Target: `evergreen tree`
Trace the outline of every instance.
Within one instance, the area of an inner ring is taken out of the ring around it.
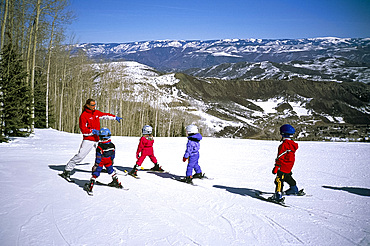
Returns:
[[[0,101],[1,109],[0,113],[1,121],[1,137],[18,136],[25,136],[29,135],[29,131],[24,131],[30,128],[30,109],[31,105],[30,90],[29,86],[26,82],[27,73],[22,64],[21,56],[15,51],[17,50],[12,44],[11,39],[3,48],[0,60]]]
[[[45,128],[46,126],[46,88],[45,77],[40,69],[35,71],[35,85],[34,92],[35,112],[35,127],[38,128]],[[49,112],[49,117],[51,116]]]

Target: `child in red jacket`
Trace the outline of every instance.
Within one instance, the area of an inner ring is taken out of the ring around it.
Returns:
[[[153,148],[154,140],[152,133],[152,127],[148,125],[145,125],[142,130],[143,135],[140,139],[140,141],[136,152],[136,156],[137,160],[135,165],[133,169],[131,170],[129,174],[132,175],[137,176],[137,168],[141,166],[147,155],[154,164],[154,167],[149,170],[156,171],[164,171],[159,165],[157,160],[155,156],[154,157],[154,152]]]
[[[295,153],[298,148],[298,144],[291,140],[295,131],[294,127],[288,124],[286,124],[280,127],[280,133],[282,136],[282,142],[278,149],[278,153],[277,157],[275,161],[275,165],[272,171],[273,174],[277,174],[275,181],[276,188],[275,189],[275,195],[271,198],[278,202],[283,202],[284,198],[282,197],[283,193],[283,185],[285,181],[291,186],[284,194],[290,195],[294,195],[298,194],[298,189],[296,185],[296,181],[293,179],[291,170],[292,170],[295,160]]]

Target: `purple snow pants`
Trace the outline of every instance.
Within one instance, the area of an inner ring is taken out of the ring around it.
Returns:
[[[193,170],[194,169],[196,173],[201,173],[202,171],[198,163],[199,157],[199,152],[198,154],[190,156],[189,159],[186,174],[187,177],[192,176]]]

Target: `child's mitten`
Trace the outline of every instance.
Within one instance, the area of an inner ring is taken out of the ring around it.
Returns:
[[[273,174],[276,174],[279,169],[279,166],[275,165],[272,171]]]

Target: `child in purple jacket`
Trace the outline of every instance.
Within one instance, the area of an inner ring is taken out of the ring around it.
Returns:
[[[195,178],[203,178],[202,170],[201,169],[198,163],[199,157],[200,141],[202,137],[198,130],[197,126],[193,125],[190,125],[186,127],[186,131],[188,136],[188,140],[186,150],[183,158],[183,162],[187,161],[188,159],[188,164],[186,173],[185,182],[190,183],[192,183],[192,179]],[[192,176],[193,170],[194,169],[196,173]]]

